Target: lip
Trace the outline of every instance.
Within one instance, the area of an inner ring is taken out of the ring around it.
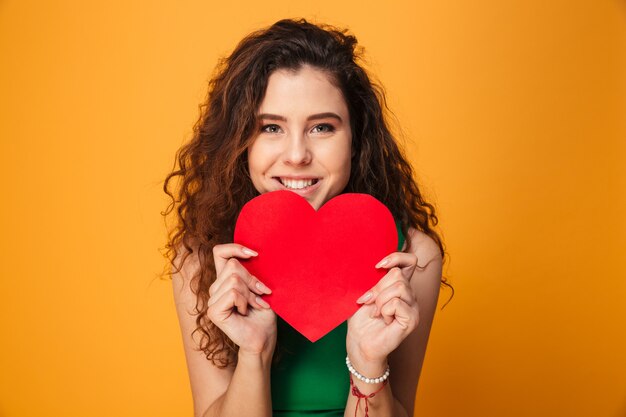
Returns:
[[[275,178],[283,178],[297,180],[301,180],[316,179],[321,180],[321,177],[302,175],[284,175],[286,176],[280,175],[275,175],[271,178],[277,179]]]
[[[323,179],[316,177],[294,176],[285,176],[283,177],[274,177],[272,178],[279,186],[281,190],[287,190],[295,193],[303,197],[309,196],[316,191],[319,187],[323,180]],[[305,189],[298,190],[290,189],[286,187],[282,184],[278,178],[299,179],[299,180],[310,179],[319,179],[316,183]]]

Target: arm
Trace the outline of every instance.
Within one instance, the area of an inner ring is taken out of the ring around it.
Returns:
[[[402,296],[403,299],[411,296],[419,308],[418,324],[387,357],[391,370],[387,386],[369,400],[370,415],[378,417],[389,416],[399,417],[412,416],[417,385],[438,298],[441,276],[441,257],[438,247],[434,241],[424,233],[411,229],[409,233],[413,253],[417,258],[417,265],[410,277],[410,293]],[[350,357],[355,368],[364,375],[373,377],[381,375],[386,367],[385,360],[372,361],[365,357]],[[384,292],[375,295],[379,298],[378,303],[389,304],[396,303],[399,307],[393,310],[397,321],[403,315],[410,316],[409,303],[398,303],[399,299],[382,302],[385,297]],[[379,389],[381,384],[366,384],[353,378],[355,384],[361,392],[367,395]],[[357,403],[357,398],[350,393],[344,415],[352,417]],[[367,314],[375,308],[376,304],[365,304],[356,314]],[[364,415],[364,400],[361,400],[360,413]]]
[[[254,417],[271,417],[270,368],[274,346],[270,345],[262,352],[255,353],[240,351],[237,365],[221,369],[214,365],[207,359],[202,351],[196,349],[196,344],[191,335],[196,326],[194,312],[197,298],[190,288],[190,280],[199,268],[197,257],[190,255],[181,271],[172,275],[173,293],[182,336],[193,400],[195,417],[208,417],[212,416],[229,417],[249,416]]]
[[[413,416],[415,398],[430,331],[437,304],[442,274],[442,258],[438,246],[432,239],[422,232],[411,229],[414,233],[409,232],[412,248],[418,259],[418,266],[415,270],[410,282],[419,306],[419,322],[417,327],[389,357],[390,368],[395,371],[390,374],[390,382],[396,399],[408,416]]]

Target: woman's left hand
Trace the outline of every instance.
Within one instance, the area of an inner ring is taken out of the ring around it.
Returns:
[[[363,304],[359,309],[348,321],[348,329],[346,345],[348,355],[355,367],[359,364],[363,368],[377,369],[386,362],[387,358],[416,327],[419,320],[419,312],[415,295],[409,283],[417,264],[417,258],[413,253],[395,252],[382,259],[376,267],[388,269],[387,274],[372,288],[356,301]]]

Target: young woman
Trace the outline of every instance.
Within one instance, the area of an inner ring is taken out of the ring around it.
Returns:
[[[164,189],[173,200],[164,215],[177,208],[178,225],[171,233],[167,248],[172,264],[174,296],[180,323],[194,403],[195,416],[348,416],[369,414],[374,417],[413,415],[415,393],[442,280],[443,243],[433,228],[438,222],[432,205],[424,201],[408,164],[385,123],[383,91],[372,83],[360,64],[356,38],[332,27],[312,24],[303,19],[280,21],[243,39],[229,57],[221,61],[209,86],[209,92],[191,141],[180,149],[177,156],[179,168],[167,176]],[[363,304],[351,318],[314,344],[309,342],[278,318],[261,296],[272,292],[237,261],[258,255],[253,249],[232,243],[236,217],[244,204],[261,193],[286,189],[303,196],[316,210],[335,196],[347,192],[368,193],[387,205],[397,221],[400,244],[397,251],[386,256],[376,267],[387,269],[386,275],[356,302]],[[177,191],[170,191],[167,184],[180,176]]]

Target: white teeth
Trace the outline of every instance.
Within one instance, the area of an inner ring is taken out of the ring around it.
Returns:
[[[280,178],[281,183],[287,188],[292,189],[302,189],[312,185],[314,181],[313,179],[305,180],[295,180],[283,178]]]

